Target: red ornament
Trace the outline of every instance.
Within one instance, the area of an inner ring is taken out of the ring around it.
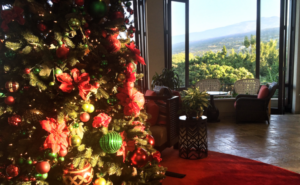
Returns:
[[[139,147],[130,157],[131,164],[136,167],[141,168],[145,166],[148,162],[148,157],[149,159],[147,152],[143,149]]]
[[[124,13],[120,11],[116,11],[118,12],[113,12],[111,20],[112,18],[112,20],[117,19],[124,19]]]
[[[114,52],[118,52],[121,48],[121,44],[119,40],[117,39],[117,35],[109,35],[111,36],[107,37],[108,43],[109,41],[109,45],[107,47],[108,52],[112,53]]]
[[[48,161],[41,161],[43,162],[38,162],[35,166],[37,172],[41,174],[44,174],[49,172],[51,167]]]
[[[61,47],[56,50],[56,55],[58,58],[62,58],[66,59],[69,53],[69,48],[65,47],[65,45],[64,43]]]
[[[132,63],[128,63],[127,66],[127,70],[128,72],[132,72],[135,68],[133,64]]]
[[[13,105],[15,102],[15,100],[13,96],[10,96],[6,97],[4,101],[5,103],[5,104],[9,105]]]
[[[134,34],[130,34],[130,38],[133,38],[134,36]]]
[[[132,26],[130,26],[129,30],[133,30],[132,31],[134,34],[136,32],[136,28]]]
[[[91,116],[87,113],[85,112],[80,115],[80,119],[82,122],[86,122],[89,121],[90,117]]]
[[[127,17],[125,20],[126,25],[127,24],[129,23],[129,19]]]
[[[91,164],[87,163],[84,168],[79,170],[80,169],[73,168],[72,166],[66,167],[68,168],[63,169],[63,183],[66,184],[70,184],[70,182],[76,182],[71,184],[73,185],[78,184],[83,185],[87,185],[91,183],[94,175],[94,171],[92,167],[91,168]],[[79,181],[82,183],[75,183]]]
[[[17,115],[13,115],[13,116],[8,118],[8,123],[13,126],[18,126],[20,122],[21,124],[22,121],[21,116]]]
[[[19,172],[19,168],[16,166],[12,164],[8,166],[7,165],[6,172],[7,176],[11,177],[15,177],[18,176]]]
[[[30,181],[36,181],[36,178],[34,177],[30,177]]]
[[[97,89],[98,88],[100,87],[100,84],[97,82],[95,82],[94,85]]]
[[[16,92],[19,88],[19,83],[15,81],[8,81],[7,83],[6,81],[5,87],[7,91],[13,93],[11,92]]]
[[[153,136],[149,135],[146,136],[148,137],[146,137],[149,144],[153,146],[155,145],[155,140]]]
[[[65,157],[67,155],[68,151],[67,149],[60,149],[59,153],[57,154],[61,157]]]
[[[47,30],[47,26],[43,23],[39,23],[38,25],[38,29],[42,32],[48,31]]]
[[[89,37],[91,33],[92,32],[88,29],[86,29],[85,32],[86,37]]]
[[[127,11],[128,12],[132,15],[134,12],[131,8],[128,8]]]
[[[84,4],[84,0],[75,0],[75,4],[79,6],[83,6]]]
[[[29,68],[25,68],[24,71],[25,74],[29,74],[31,71],[31,69]]]

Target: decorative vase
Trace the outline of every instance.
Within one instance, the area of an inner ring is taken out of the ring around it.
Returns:
[[[63,183],[66,185],[89,185],[92,181],[94,174],[93,168],[92,168],[90,163],[86,163],[85,167],[82,169],[78,169],[70,167],[65,168],[63,171]]]

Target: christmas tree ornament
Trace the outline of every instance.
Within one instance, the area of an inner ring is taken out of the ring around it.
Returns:
[[[15,177],[19,175],[19,167],[15,166],[17,165],[10,164],[10,165],[6,167],[6,175],[10,177]]]
[[[90,104],[89,105],[89,106],[87,110],[88,113],[93,113],[95,109],[94,105]]]
[[[110,123],[112,118],[106,114],[105,113],[102,113],[98,114],[95,118],[94,116],[94,120],[92,124],[92,125],[94,128],[98,128],[102,126],[104,127],[108,127],[109,123]]]
[[[55,82],[51,82],[50,81],[49,86],[54,86],[55,84]]]
[[[81,142],[82,142],[81,138],[77,135],[73,135],[75,136],[71,136],[69,142],[71,146],[76,147],[80,146]]]
[[[25,68],[24,71],[25,74],[29,74],[31,71],[31,69],[29,68]]]
[[[99,88],[100,86],[101,85],[97,82],[95,82],[94,85],[94,87]]]
[[[88,108],[89,110],[90,104],[86,103],[82,105],[82,110],[86,112],[87,112]]]
[[[75,30],[76,31],[77,29],[78,31],[81,25],[81,23],[79,19],[75,18],[71,18],[68,22],[68,24],[71,29],[71,30]]]
[[[5,104],[9,105],[13,105],[15,102],[15,100],[13,96],[7,96],[4,101],[5,103]]]
[[[57,153],[53,153],[51,149],[47,149],[46,151],[45,149],[44,156],[46,159],[53,159],[57,157]]]
[[[85,112],[80,115],[80,120],[83,122],[88,122],[90,118],[90,115],[87,113]]]
[[[100,18],[104,17],[104,15],[105,15],[107,11],[107,7],[104,1],[102,0],[90,0],[89,2],[88,13],[94,17],[99,19]]]
[[[84,32],[86,37],[89,37],[91,33],[92,32],[88,29],[86,29],[85,32]]]
[[[15,58],[16,54],[17,53],[11,50],[9,50],[4,53],[5,57],[9,60],[13,60]]]
[[[44,173],[46,174],[37,174],[35,175],[37,179],[42,180],[46,180],[48,176],[48,173]]]
[[[9,116],[8,121],[9,125],[14,126],[19,126],[22,121],[22,119],[20,115],[14,115],[10,117]]]
[[[155,145],[155,140],[153,136],[149,135],[148,134],[146,138],[148,142],[148,143],[153,146]]]
[[[5,83],[5,87],[7,91],[11,93],[16,92],[19,88],[19,83],[15,81],[9,81]]]
[[[4,65],[3,68],[5,72],[9,72],[11,69],[10,65]]]
[[[101,149],[105,152],[111,154],[115,153],[121,148],[122,144],[122,138],[119,133],[118,133],[114,131],[111,131],[102,137],[101,138],[99,142],[100,144]]]
[[[39,23],[38,25],[38,29],[42,32],[46,32],[47,30],[47,26],[43,23]]]
[[[126,8],[127,7],[129,7],[133,4],[129,1],[125,3]]]
[[[118,76],[118,78],[117,78],[119,82],[124,82],[126,78],[125,74],[124,73],[120,73]]]
[[[30,160],[25,161],[28,162],[26,163],[30,165],[34,162],[33,161],[29,159]]]
[[[61,59],[61,58],[66,59],[69,53],[69,48],[65,47],[65,45],[64,43],[61,47],[56,50],[56,56]]]
[[[66,185],[87,185],[91,183],[94,176],[94,171],[91,165],[92,164],[87,163],[86,164],[83,169],[77,169],[70,166],[63,169],[63,177],[62,175],[63,183]]]
[[[55,70],[55,75],[58,74],[64,73],[63,72],[61,69],[57,68]]]
[[[35,166],[37,172],[41,174],[44,174],[49,172],[51,168],[51,167],[48,161],[40,161],[42,162],[38,162]]]
[[[134,34],[130,34],[130,38],[133,38],[134,36]]]
[[[111,35],[107,37],[107,40],[109,44],[106,48],[108,52],[112,53],[117,52],[121,49],[121,42],[117,39],[116,35]]]
[[[103,178],[99,178],[95,180],[94,185],[106,185],[106,180]]]
[[[102,60],[100,65],[103,66],[107,66],[108,64],[107,60],[103,60],[103,62]]]
[[[148,162],[149,158],[148,160],[148,155],[146,151],[142,148],[139,147],[137,150],[132,153],[131,152],[130,159],[131,165],[136,166],[134,167],[140,168],[144,167]]]
[[[131,16],[134,12],[131,8],[128,8],[127,11],[128,12],[129,12]]]
[[[78,128],[79,127],[79,123],[74,123],[73,126],[73,128]]]
[[[59,156],[58,161],[63,162],[64,161],[64,157],[60,157]]]
[[[124,19],[124,13],[120,11],[115,11],[117,12],[113,12],[111,18],[112,20],[119,19]]]
[[[127,17],[125,20],[126,25],[127,24],[129,24],[129,19]]]
[[[39,74],[40,70],[40,69],[36,67],[36,68],[33,69],[33,73],[35,74]]]
[[[60,149],[59,153],[57,154],[61,157],[65,157],[67,155],[68,151],[67,149]]]

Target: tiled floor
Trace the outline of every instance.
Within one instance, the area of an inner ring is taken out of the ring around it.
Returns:
[[[208,149],[211,151],[215,151],[252,159],[284,168],[295,172],[300,173],[300,115],[292,115],[272,115],[270,126],[266,123],[235,123],[235,118],[224,118],[218,123],[208,123]]]

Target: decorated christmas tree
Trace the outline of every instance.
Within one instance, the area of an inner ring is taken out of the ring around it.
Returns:
[[[154,140],[149,130],[149,126],[146,121],[148,117],[144,107],[145,100],[143,95],[136,86],[136,81],[143,79],[143,74],[137,74],[136,65],[146,65],[133,40],[135,30],[134,23],[131,18],[134,12],[130,0],[1,0],[0,19],[0,167],[0,184],[51,184],[84,185],[88,184],[105,185],[158,184],[165,176],[165,168],[158,164],[161,160],[160,153],[153,148]]]

